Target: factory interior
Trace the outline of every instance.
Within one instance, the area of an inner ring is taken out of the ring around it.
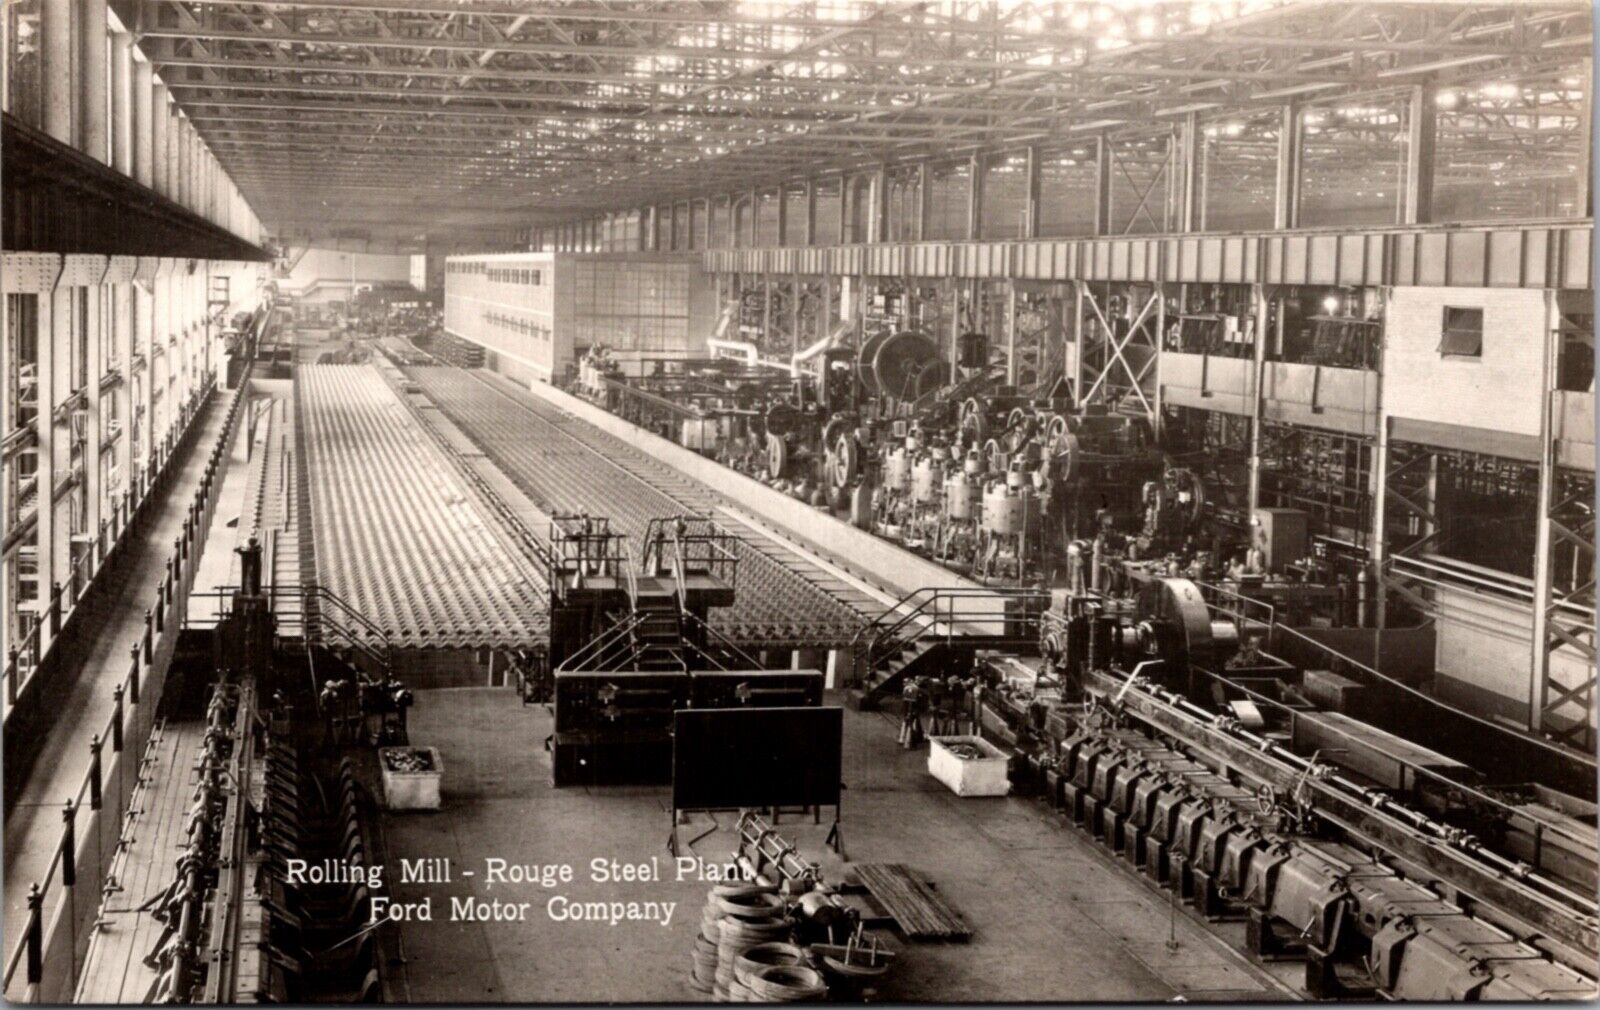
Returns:
[[[424,1003],[1574,1001],[1598,996],[1592,127],[1593,6],[1580,0],[8,0],[2,11],[0,482],[5,1000],[18,1003]]]

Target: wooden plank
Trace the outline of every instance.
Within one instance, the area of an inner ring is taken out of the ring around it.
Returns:
[[[853,868],[861,882],[868,888],[872,895],[894,918],[907,937],[914,939],[968,940],[972,934],[972,929],[958,910],[949,905],[931,886],[903,864],[857,864]]]

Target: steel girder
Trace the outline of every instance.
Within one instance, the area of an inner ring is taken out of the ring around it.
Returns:
[[[317,215],[415,229],[467,202],[518,213],[533,225],[605,210],[934,156],[960,155],[1113,131],[1162,132],[1193,111],[1227,112],[1386,94],[1425,80],[1447,83],[1502,77],[1545,82],[1588,54],[1591,12],[1584,3],[1468,4],[1260,3],[1223,22],[1206,3],[1133,9],[1088,3],[796,3],[752,9],[729,3],[519,5],[486,0],[466,5],[423,0],[112,0],[169,88],[267,219],[306,220],[308,180],[327,198]],[[388,223],[377,208],[343,213],[345,198],[368,191],[368,182],[427,195]],[[273,133],[294,132],[321,122],[344,139],[310,152],[273,143]],[[372,171],[333,172],[364,144]],[[274,174],[285,161],[306,165],[301,176]],[[429,160],[445,144],[459,155],[454,161]],[[247,118],[261,122],[256,133],[229,129]],[[1510,118],[1487,128],[1527,132]]]

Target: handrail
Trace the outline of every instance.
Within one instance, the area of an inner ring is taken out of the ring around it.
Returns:
[[[762,668],[760,661],[751,656],[729,638],[693,613],[685,611],[681,616],[690,623],[704,631],[708,641],[732,655],[738,660],[746,664],[743,669],[757,670]],[[703,657],[709,662],[713,662],[722,669],[729,669],[704,650],[700,650]]]
[[[578,664],[588,662],[595,657],[602,655],[613,645],[632,632],[644,620],[643,616],[637,613],[632,613],[601,634],[592,639],[557,667],[556,672],[574,672],[583,668]]]
[[[959,601],[970,600],[1000,601],[1021,600],[1049,605],[1049,590],[1006,587],[924,587],[906,595],[873,621],[859,630],[853,645],[860,656],[864,638],[866,669],[875,669],[885,657],[893,655],[912,642],[926,635],[943,635],[947,641],[976,631],[963,625],[1002,623],[1019,620],[1036,628],[1041,614],[1025,609],[1014,614],[990,609],[958,608]]]
[[[303,601],[314,600],[332,609],[336,617],[330,621],[328,611],[320,611],[315,634],[309,634],[303,619],[280,622],[280,626],[298,626],[302,637],[325,644],[329,630],[342,641],[366,655],[387,674],[393,666],[393,644],[387,632],[333,591],[318,583],[302,583],[282,586],[274,585],[270,591],[275,601],[279,597],[300,598],[303,604],[300,613],[304,613]],[[211,592],[192,594],[196,598],[217,598],[227,605],[238,590],[238,586],[222,586]],[[365,632],[367,637],[358,634],[337,618],[347,618]],[[185,624],[190,627],[214,626],[186,617]],[[225,605],[216,609],[219,621],[231,612]],[[380,644],[377,649],[373,644],[374,638]]]
[[[63,889],[76,886],[77,846],[76,814],[87,804],[91,813],[101,812],[105,745],[109,743],[116,760],[126,760],[124,730],[129,710],[138,711],[141,704],[155,706],[160,698],[141,699],[141,687],[163,642],[175,636],[181,622],[170,620],[173,609],[183,607],[205,545],[221,482],[218,475],[236,427],[240,407],[247,397],[234,396],[219,437],[211,452],[169,559],[153,605],[145,611],[145,628],[139,644],[133,647],[128,675],[113,688],[113,710],[103,729],[90,743],[91,764],[77,790],[63,807],[63,831],[42,880],[31,885],[27,899],[27,925],[7,959],[0,991],[8,994],[26,958],[26,1001],[36,1001],[43,979],[45,956],[64,918],[73,916],[70,900],[58,905],[47,928],[44,903],[60,877]],[[156,493],[175,477],[172,460],[200,431],[197,421],[218,389],[214,372],[183,408],[183,429],[167,433],[164,453],[156,446],[155,463],[140,476],[149,477],[141,501],[129,514],[129,518],[103,562],[124,545],[128,528],[147,510]],[[15,662],[7,660],[7,714],[18,696]],[[240,380],[241,391],[248,381],[251,365],[247,363]],[[76,984],[77,957],[69,958]]]

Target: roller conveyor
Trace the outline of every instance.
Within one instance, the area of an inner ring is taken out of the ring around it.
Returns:
[[[306,459],[319,582],[385,630],[395,646],[419,648],[521,646],[544,641],[546,588],[535,568],[507,538],[456,475],[449,462],[372,366],[304,365],[297,376],[301,440]]]
[[[640,539],[649,520],[690,510],[726,520],[719,510],[729,504],[704,485],[678,474],[629,445],[521,392],[500,377],[441,367],[414,367],[405,372],[454,424],[463,429],[536,505],[549,513],[580,512],[606,516],[633,541],[634,556],[640,556]],[[773,541],[724,522],[740,538],[736,605],[712,613],[712,624],[735,641],[748,645],[824,647],[849,643],[863,623],[884,609],[875,599]]]

